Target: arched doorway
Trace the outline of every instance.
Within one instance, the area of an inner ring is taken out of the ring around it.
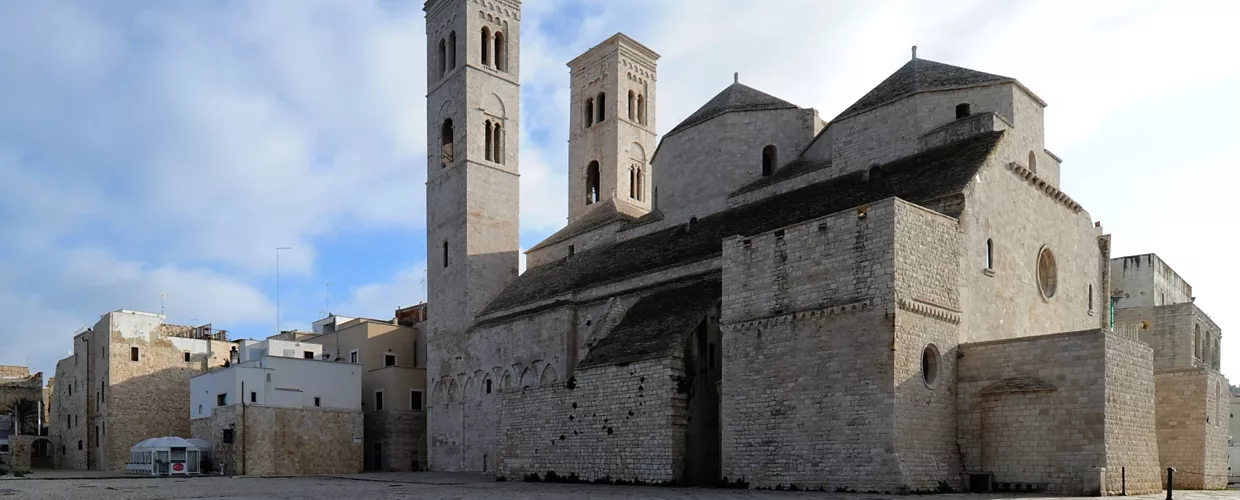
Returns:
[[[30,448],[30,467],[33,469],[49,469],[54,467],[53,458],[53,446],[49,439],[40,437],[32,442]]]

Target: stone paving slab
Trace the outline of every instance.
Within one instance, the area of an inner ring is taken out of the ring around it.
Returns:
[[[486,476],[439,474],[365,474],[347,477],[258,478],[215,476],[158,480],[130,479],[13,480],[0,483],[0,500],[159,500],[182,499],[257,500],[277,499],[338,500],[361,498],[373,500],[433,499],[478,500],[579,500],[639,498],[687,500],[737,499],[884,500],[923,498],[927,500],[989,500],[993,499],[1060,500],[1068,497],[1008,494],[981,495],[961,494],[910,496],[834,493],[784,492],[698,488],[662,488],[482,481]],[[1222,491],[1181,491],[1175,493],[1175,500],[1240,500],[1240,490]],[[1128,497],[1136,500],[1163,500],[1166,493]]]

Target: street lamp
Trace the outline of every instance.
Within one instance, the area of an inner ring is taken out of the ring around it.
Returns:
[[[276,288],[277,312],[276,316],[277,328],[276,334],[278,335],[282,333],[280,329],[280,287],[279,262],[280,250],[291,250],[291,247],[276,247]]]

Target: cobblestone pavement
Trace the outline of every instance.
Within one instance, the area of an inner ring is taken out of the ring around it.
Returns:
[[[375,474],[340,478],[249,478],[209,477],[180,479],[158,478],[71,480],[0,480],[0,500],[53,500],[70,499],[127,500],[184,499],[255,500],[278,499],[341,500],[361,498],[378,500],[427,499],[481,500],[486,499],[574,500],[642,498],[689,500],[724,499],[785,499],[876,500],[924,498],[928,500],[980,500],[1010,498],[1029,500],[1065,498],[1023,495],[936,495],[923,497],[859,494],[784,492],[682,488],[628,487],[484,481],[476,477],[443,475],[385,475]],[[1175,500],[1191,500],[1240,499],[1240,490],[1206,492],[1196,491],[1175,492]],[[1165,494],[1129,497],[1135,500],[1162,500]]]

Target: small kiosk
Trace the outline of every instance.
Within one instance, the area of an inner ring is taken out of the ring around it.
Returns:
[[[202,456],[205,451],[202,445],[206,443],[201,441],[197,443],[178,437],[170,436],[144,440],[131,448],[131,460],[126,465],[126,473],[149,475],[187,475],[200,473]]]

